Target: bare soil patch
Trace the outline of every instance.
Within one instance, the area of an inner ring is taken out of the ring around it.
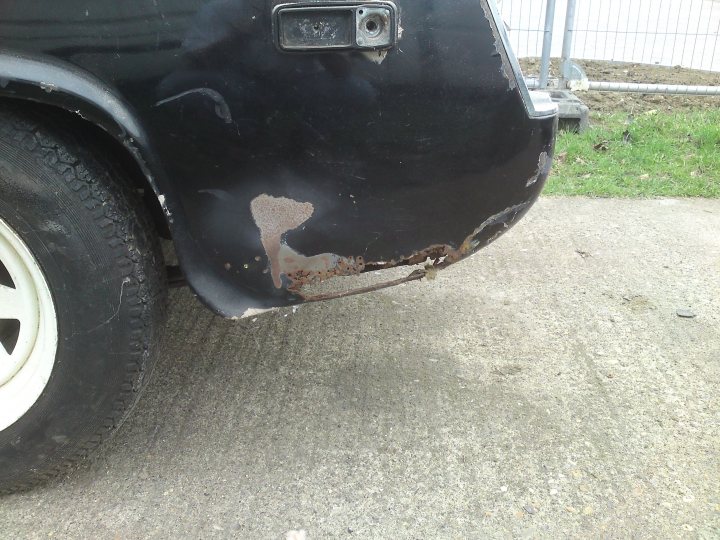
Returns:
[[[694,70],[678,67],[666,67],[641,64],[603,61],[577,61],[586,72],[590,80],[603,81],[660,84],[703,85],[720,86],[720,73]],[[626,112],[630,114],[646,112],[652,110],[676,112],[687,110],[699,110],[720,107],[720,97],[672,95],[638,94],[607,92],[582,92],[577,95],[589,106],[592,112],[605,113]],[[538,58],[526,58],[520,60],[524,73],[529,74],[538,74],[540,61]],[[560,60],[553,60],[551,67],[551,77],[557,77],[560,72]]]

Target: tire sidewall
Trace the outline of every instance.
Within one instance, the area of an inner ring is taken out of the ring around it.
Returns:
[[[134,392],[139,385],[148,351],[143,345],[143,311],[135,300],[139,283],[126,245],[117,242],[117,228],[130,228],[132,221],[118,212],[114,199],[94,183],[84,183],[78,179],[89,172],[83,166],[41,162],[22,148],[5,140],[0,140],[0,215],[20,237],[35,257],[44,274],[53,298],[58,324],[58,343],[54,366],[46,387],[34,405],[17,422],[0,432],[0,487],[26,477],[29,471],[49,471],[58,457],[81,453],[114,427],[116,409],[124,407],[122,396]],[[62,176],[64,167],[73,169],[73,175]],[[132,231],[123,230],[123,234],[132,238]]]

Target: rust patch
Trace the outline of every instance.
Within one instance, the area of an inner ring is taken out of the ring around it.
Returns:
[[[278,198],[263,194],[255,198],[251,203],[251,214],[261,234],[261,241],[269,260],[272,279],[276,288],[282,288],[282,274],[291,281],[288,291],[297,292],[305,284],[338,276],[345,276],[359,274],[364,270],[364,261],[361,257],[355,258],[347,258],[328,253],[311,256],[306,256],[296,251],[285,243],[283,236],[290,231],[297,229],[312,217],[315,209],[311,203],[297,201],[282,197]]]
[[[367,262],[361,257],[344,257],[329,253],[305,256],[287,245],[284,238],[285,234],[300,227],[313,216],[314,208],[312,204],[282,197],[278,198],[267,195],[260,195],[251,202],[251,213],[261,235],[261,241],[269,259],[270,271],[275,287],[279,289],[283,286],[282,275],[289,280],[288,291],[301,297],[307,302],[311,302],[359,294],[433,276],[435,272],[459,261],[474,253],[481,245],[481,235],[488,228],[499,225],[503,226],[486,244],[501,236],[532,202],[528,202],[510,207],[488,218],[466,238],[458,248],[448,245],[434,245],[407,256],[388,261]],[[416,266],[425,264],[424,268],[416,270],[405,278],[345,292],[314,295],[302,293],[303,286],[324,281],[333,277],[358,275],[364,272],[388,269],[401,266]]]

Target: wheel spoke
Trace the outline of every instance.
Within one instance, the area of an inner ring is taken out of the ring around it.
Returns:
[[[0,285],[0,319],[21,319],[25,311],[22,304],[21,293],[16,289],[1,285]]]

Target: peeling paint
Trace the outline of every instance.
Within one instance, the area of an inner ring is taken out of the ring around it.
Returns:
[[[297,292],[304,284],[337,276],[358,274],[364,270],[364,262],[362,258],[347,258],[328,253],[311,256],[305,256],[287,245],[283,237],[287,233],[298,228],[311,218],[314,212],[314,206],[308,202],[301,202],[283,197],[277,198],[264,194],[255,198],[251,203],[251,214],[261,234],[261,241],[269,260],[271,275],[275,288],[282,288],[282,275],[286,276],[291,283],[288,289]]]

